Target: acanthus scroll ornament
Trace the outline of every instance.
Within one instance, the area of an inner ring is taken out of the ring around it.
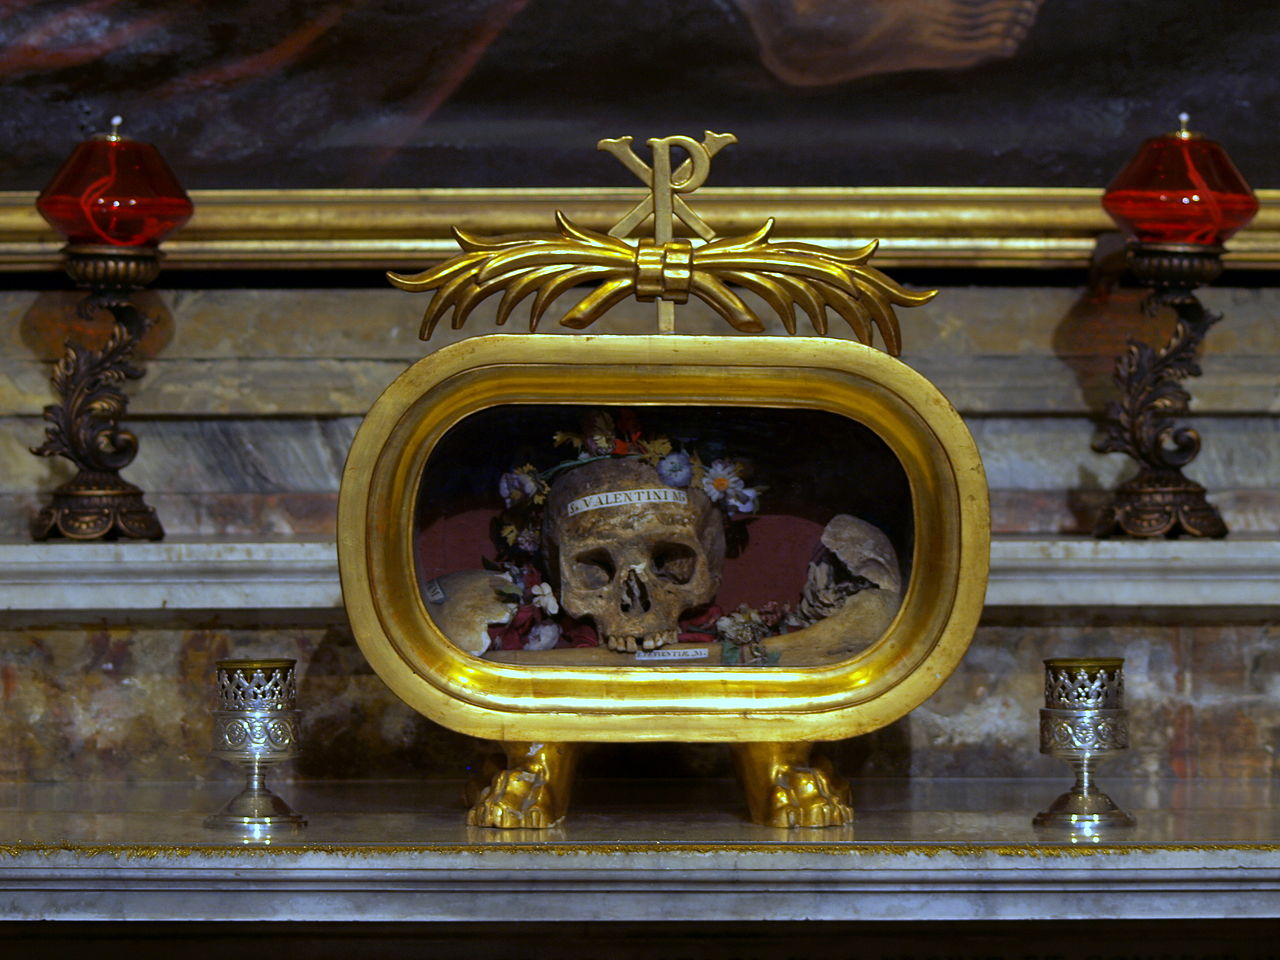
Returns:
[[[64,456],[77,467],[77,476],[55,489],[52,503],[42,509],[32,521],[32,537],[40,541],[57,535],[81,541],[120,536],[136,539],[161,539],[164,531],[152,508],[144,503],[142,490],[119,477],[119,471],[132,462],[138,450],[137,436],[119,426],[129,403],[123,388],[125,381],[142,378],[144,371],[133,352],[152,323],[119,291],[99,291],[82,301],[77,311],[89,323],[98,307],[110,312],[114,324],[105,344],[97,351],[69,342],[65,355],[56,364],[50,381],[61,402],[44,407],[43,416],[48,423],[44,442],[30,452],[40,456]]]
[[[134,324],[143,330],[131,333],[124,319],[117,318],[106,342],[100,350],[89,350],[73,343],[68,345],[66,354],[55,365],[50,382],[63,403],[44,407],[43,415],[48,424],[45,442],[32,451],[41,456],[63,455],[82,469],[105,472],[123,469],[137,454],[137,437],[118,425],[129,403],[121,387],[126,379],[140,379],[144,370],[134,362],[133,353],[139,334],[149,326],[145,320]],[[91,299],[82,302],[79,312],[83,319],[91,320],[90,311],[83,308]]]
[[[1104,435],[1092,446],[1098,453],[1123,452],[1138,462],[1139,474],[1118,486],[1112,503],[1104,510],[1095,527],[1095,536],[1108,536],[1117,532],[1140,537],[1175,536],[1181,533],[1208,538],[1224,537],[1228,530],[1217,510],[1207,501],[1204,487],[1182,475],[1182,469],[1198,455],[1202,441],[1196,429],[1175,422],[1188,414],[1190,395],[1182,381],[1201,374],[1198,354],[1208,330],[1222,318],[1207,311],[1186,287],[1152,295],[1146,303],[1149,311],[1167,304],[1178,316],[1172,336],[1160,350],[1130,339],[1126,353],[1118,359],[1113,380],[1121,392],[1121,399],[1107,404]]]

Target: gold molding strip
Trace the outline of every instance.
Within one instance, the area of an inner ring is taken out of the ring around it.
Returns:
[[[66,853],[85,860],[104,856],[122,861],[199,857],[249,859],[335,856],[353,860],[373,860],[400,855],[487,855],[579,857],[656,854],[751,855],[861,857],[966,857],[1027,858],[1039,861],[1091,857],[1136,857],[1159,853],[1186,854],[1215,853],[1280,853],[1280,844],[1261,841],[1179,842],[1108,838],[1095,844],[1072,842],[1070,833],[1061,838],[1020,843],[940,841],[930,843],[912,842],[837,840],[809,842],[789,839],[757,842],[733,840],[694,842],[664,840],[621,842],[502,840],[503,833],[493,832],[492,838],[470,843],[449,842],[385,843],[319,841],[282,843],[267,841],[232,843],[173,842],[169,843],[20,840],[0,844],[0,859],[11,861],[24,857],[52,858]]]
[[[164,245],[167,269],[414,268],[457,253],[451,226],[486,234],[545,230],[557,209],[587,228],[604,232],[645,194],[642,189],[485,188],[481,189],[293,190],[191,190],[197,212],[187,226]],[[777,220],[776,240],[816,242],[836,250],[855,250],[871,239],[882,240],[876,263],[883,267],[1080,268],[1089,265],[1098,236],[1116,229],[1099,205],[1100,190],[1092,188],[805,188],[765,187],[705,189],[699,192],[700,209],[706,220],[726,236],[749,231],[771,216]],[[61,241],[36,213],[32,191],[0,191],[0,271],[59,270]],[[1254,222],[1232,240],[1225,262],[1233,269],[1280,269],[1280,189],[1258,190],[1262,207]]]

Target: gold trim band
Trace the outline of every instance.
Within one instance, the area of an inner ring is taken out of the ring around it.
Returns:
[[[196,212],[188,226],[164,245],[167,269],[414,268],[458,252],[449,230],[455,225],[482,234],[546,230],[558,209],[581,226],[604,232],[643,196],[641,188],[290,190],[191,190]],[[776,240],[817,242],[837,250],[855,250],[871,239],[883,240],[876,261],[880,267],[1056,268],[1088,266],[1099,235],[1116,229],[1099,205],[1099,188],[874,188],[705,188],[698,194],[703,217],[725,236],[749,232],[770,216],[778,221]],[[34,210],[34,191],[0,191],[0,271],[61,269],[60,240]],[[1262,207],[1252,225],[1232,240],[1225,263],[1235,269],[1280,269],[1280,189],[1257,191]]]
[[[318,856],[339,856],[357,861],[408,854],[450,855],[609,856],[636,854],[757,854],[795,856],[890,856],[935,858],[940,856],[1057,859],[1083,857],[1129,857],[1159,853],[1187,854],[1210,853],[1280,853],[1280,844],[1245,841],[1201,842],[1117,841],[1109,839],[1096,843],[1073,843],[1066,837],[1058,840],[1025,843],[941,841],[935,843],[837,840],[827,842],[767,841],[680,842],[661,839],[633,842],[504,842],[499,839],[476,843],[432,842],[398,844],[392,843],[334,842],[282,843],[247,840],[239,844],[195,843],[152,844],[146,843],[97,843],[82,841],[17,841],[0,845],[0,859],[68,854],[87,859],[109,856],[121,860],[155,860],[198,856],[243,858]]]

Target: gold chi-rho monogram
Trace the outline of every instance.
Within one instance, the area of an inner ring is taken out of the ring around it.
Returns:
[[[626,298],[657,302],[659,333],[674,333],[675,306],[697,296],[742,333],[759,333],[766,329],[750,304],[731,288],[737,287],[757,296],[778,314],[788,333],[796,334],[798,306],[819,335],[827,335],[829,310],[848,323],[856,340],[871,345],[873,324],[879,330],[887,353],[900,353],[900,333],[892,305],[913,306],[928,302],[937,291],[910,292],[867,263],[877,246],[875,240],[851,254],[841,254],[808,243],[770,241],[773,219],[745,236],[721,238],[690,205],[686,197],[707,181],[713,156],[737,139],[731,134],[706,131],[701,141],[679,135],[648,139],[653,161],[648,165],[632,150],[633,137],[604,138],[596,146],[614,156],[649,189],[605,234],[580,226],[557,211],[558,233],[483,238],[454,228],[462,254],[417,275],[388,274],[392,284],[407,290],[435,292],[424,315],[421,338],[428,339],[438,322],[451,312],[453,328],[460,328],[475,305],[500,290],[503,294],[496,311],[496,323],[504,325],[518,303],[531,296],[530,332],[556,298],[576,289],[591,288],[560,318],[561,325],[582,330]],[[626,242],[631,233],[652,216],[653,236]],[[702,243],[674,235],[676,222],[682,222]],[[686,158],[673,168],[673,152],[682,151]]]

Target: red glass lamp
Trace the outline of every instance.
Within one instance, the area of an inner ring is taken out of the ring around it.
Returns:
[[[122,382],[144,375],[134,348],[152,323],[130,300],[133,293],[153,280],[159,272],[161,239],[188,221],[194,206],[155,146],[119,135],[120,117],[114,117],[112,131],[79,144],[35,202],[39,213],[68,239],[62,265],[78,286],[92,291],[76,308],[84,323],[95,324],[101,310],[110,313],[115,323],[105,345],[94,351],[69,341],[64,358],[55,365],[52,382],[61,403],[45,407],[46,439],[33,454],[66,457],[79,468],[74,478],[55,489],[51,505],[43,508],[31,523],[33,539],[161,539],[164,531],[153,510],[145,504],[142,491],[118,475],[135,457],[138,439],[118,424],[128,405]]]
[[[1102,207],[1131,238],[1144,243],[1219,246],[1254,217],[1258,209],[1258,200],[1221,145],[1187,129],[1188,114],[1180,114],[1180,130],[1147,140],[1105,191]]]
[[[99,134],[79,144],[38,197],[36,205],[41,215],[73,245],[154,246],[166,235],[187,222],[193,211],[193,204],[155,146],[119,135],[120,117],[114,117],[112,134]]]
[[[1177,316],[1172,336],[1160,350],[1132,340],[1117,364],[1114,379],[1123,396],[1107,406],[1103,437],[1093,444],[1098,452],[1123,452],[1137,461],[1138,474],[1118,486],[1095,526],[1095,536],[1127,535],[1138,537],[1223,537],[1229,532],[1218,511],[1206,498],[1206,489],[1181,474],[1201,448],[1198,431],[1174,422],[1188,413],[1190,397],[1185,381],[1200,374],[1199,350],[1206,333],[1222,317],[1206,312],[1193,291],[1221,274],[1223,243],[1255,216],[1259,202],[1220,144],[1189,131],[1185,112],[1177,132],[1147,140],[1105,191],[1102,206],[1128,235],[1127,260],[1134,275],[1153,290],[1143,305],[1149,314],[1168,307]]]

